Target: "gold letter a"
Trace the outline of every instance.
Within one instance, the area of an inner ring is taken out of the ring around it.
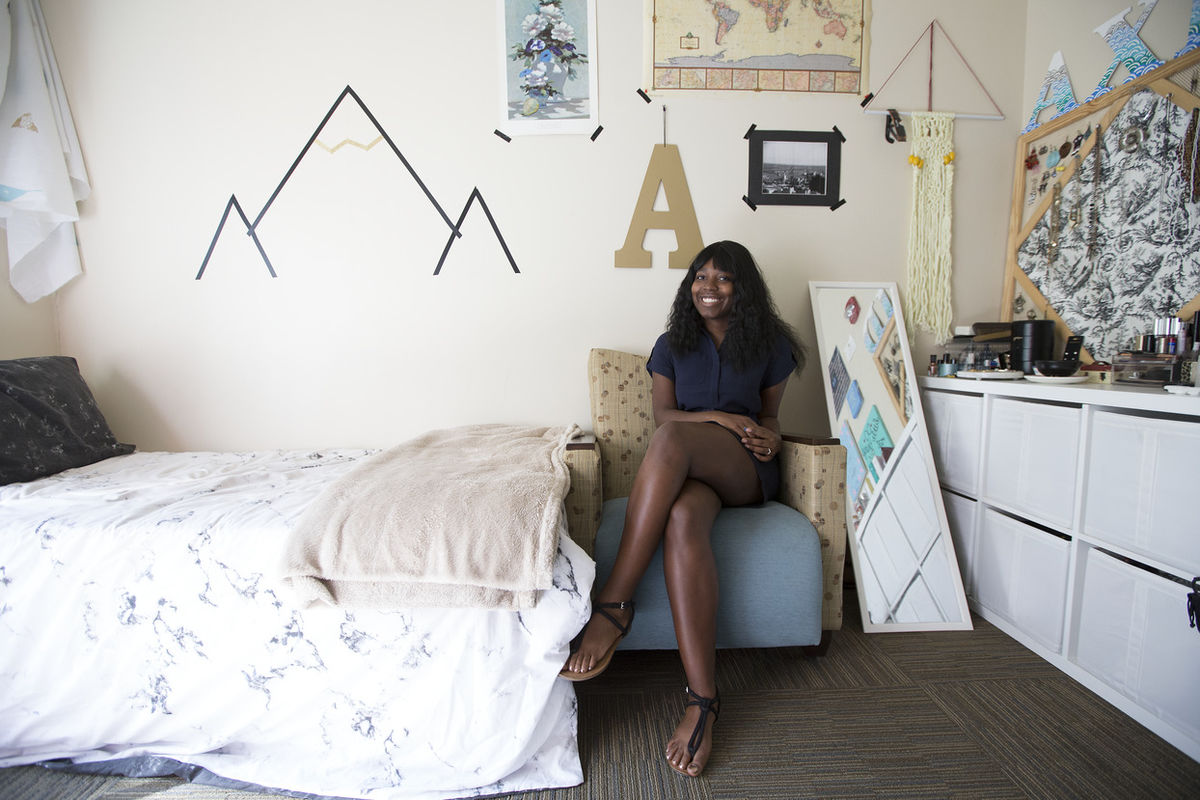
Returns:
[[[669,253],[668,264],[670,268],[688,268],[691,259],[704,247],[677,145],[655,145],[627,235],[624,246],[615,252],[614,267],[647,268],[652,267],[652,254],[641,246],[648,229],[669,229],[674,231],[678,248]],[[660,183],[663,188],[668,207],[668,211],[655,211],[653,207]]]

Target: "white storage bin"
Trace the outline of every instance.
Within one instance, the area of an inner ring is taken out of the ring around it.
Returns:
[[[969,495],[977,495],[979,488],[979,462],[982,421],[983,397],[975,395],[966,395],[937,391],[926,391],[923,396],[923,403],[933,455],[941,485]]]
[[[1196,490],[1197,460],[1200,456],[1200,422],[1158,419],[1097,411],[1092,418],[1091,448],[1088,460],[1082,530],[1087,534],[1166,563],[1177,564],[1190,574],[1200,574],[1200,523],[1196,519]]]
[[[976,543],[975,516],[978,503],[974,500],[951,492],[942,491],[943,502],[965,591],[969,597],[974,595],[973,559]]]
[[[1084,584],[1075,657],[1077,663],[1166,722],[1194,738],[1200,738],[1200,630],[1190,628],[1186,607],[1187,587],[1093,549],[1086,550]]]
[[[984,495],[989,500],[1012,510],[1020,515],[1056,528],[1070,529],[1073,519],[1080,426],[1080,408],[998,398],[993,401],[988,429],[988,446],[984,476]]]
[[[1007,620],[1044,647],[1056,653],[1061,653],[1070,542],[987,508],[983,515],[976,555],[975,585],[977,602]]]

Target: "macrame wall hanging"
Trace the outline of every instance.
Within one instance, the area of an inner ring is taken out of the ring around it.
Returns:
[[[950,337],[953,316],[951,292],[951,248],[954,159],[953,141],[954,115],[946,112],[914,112],[911,116],[910,130],[912,178],[912,214],[909,227],[906,276],[911,324],[934,335],[940,345]]]
[[[941,24],[935,19],[928,25],[877,91],[862,100],[865,113],[887,114],[885,137],[888,142],[909,141],[911,146],[909,160],[912,170],[912,215],[909,227],[906,270],[907,292],[906,304],[910,320],[909,334],[919,329],[931,333],[939,345],[951,337],[953,316],[951,286],[951,247],[954,158],[953,134],[955,117],[990,120],[1004,120],[1004,114]],[[977,92],[973,100],[977,102],[985,97],[993,113],[934,111],[934,39],[938,31],[958,59],[949,65],[970,74]],[[925,111],[898,111],[884,98],[887,85],[916,54],[928,54],[921,84],[925,90]],[[901,113],[912,115],[908,133],[899,123]],[[873,103],[885,107],[886,111],[869,108]],[[927,41],[928,46],[918,51],[918,46]]]

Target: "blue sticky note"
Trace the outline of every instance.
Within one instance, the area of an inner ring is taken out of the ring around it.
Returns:
[[[847,423],[843,422],[840,432],[839,439],[841,443],[845,448],[847,453],[847,469],[846,482],[848,496],[857,496],[861,488],[866,476],[865,466],[852,432]]]
[[[853,418],[857,418],[863,406],[864,399],[857,380],[853,380],[849,388],[846,397]]]

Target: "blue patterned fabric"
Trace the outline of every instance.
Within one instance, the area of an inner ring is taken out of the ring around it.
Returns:
[[[117,442],[79,371],[76,359],[60,356],[49,356],[0,361],[0,485],[28,481],[134,451],[134,446]]]

